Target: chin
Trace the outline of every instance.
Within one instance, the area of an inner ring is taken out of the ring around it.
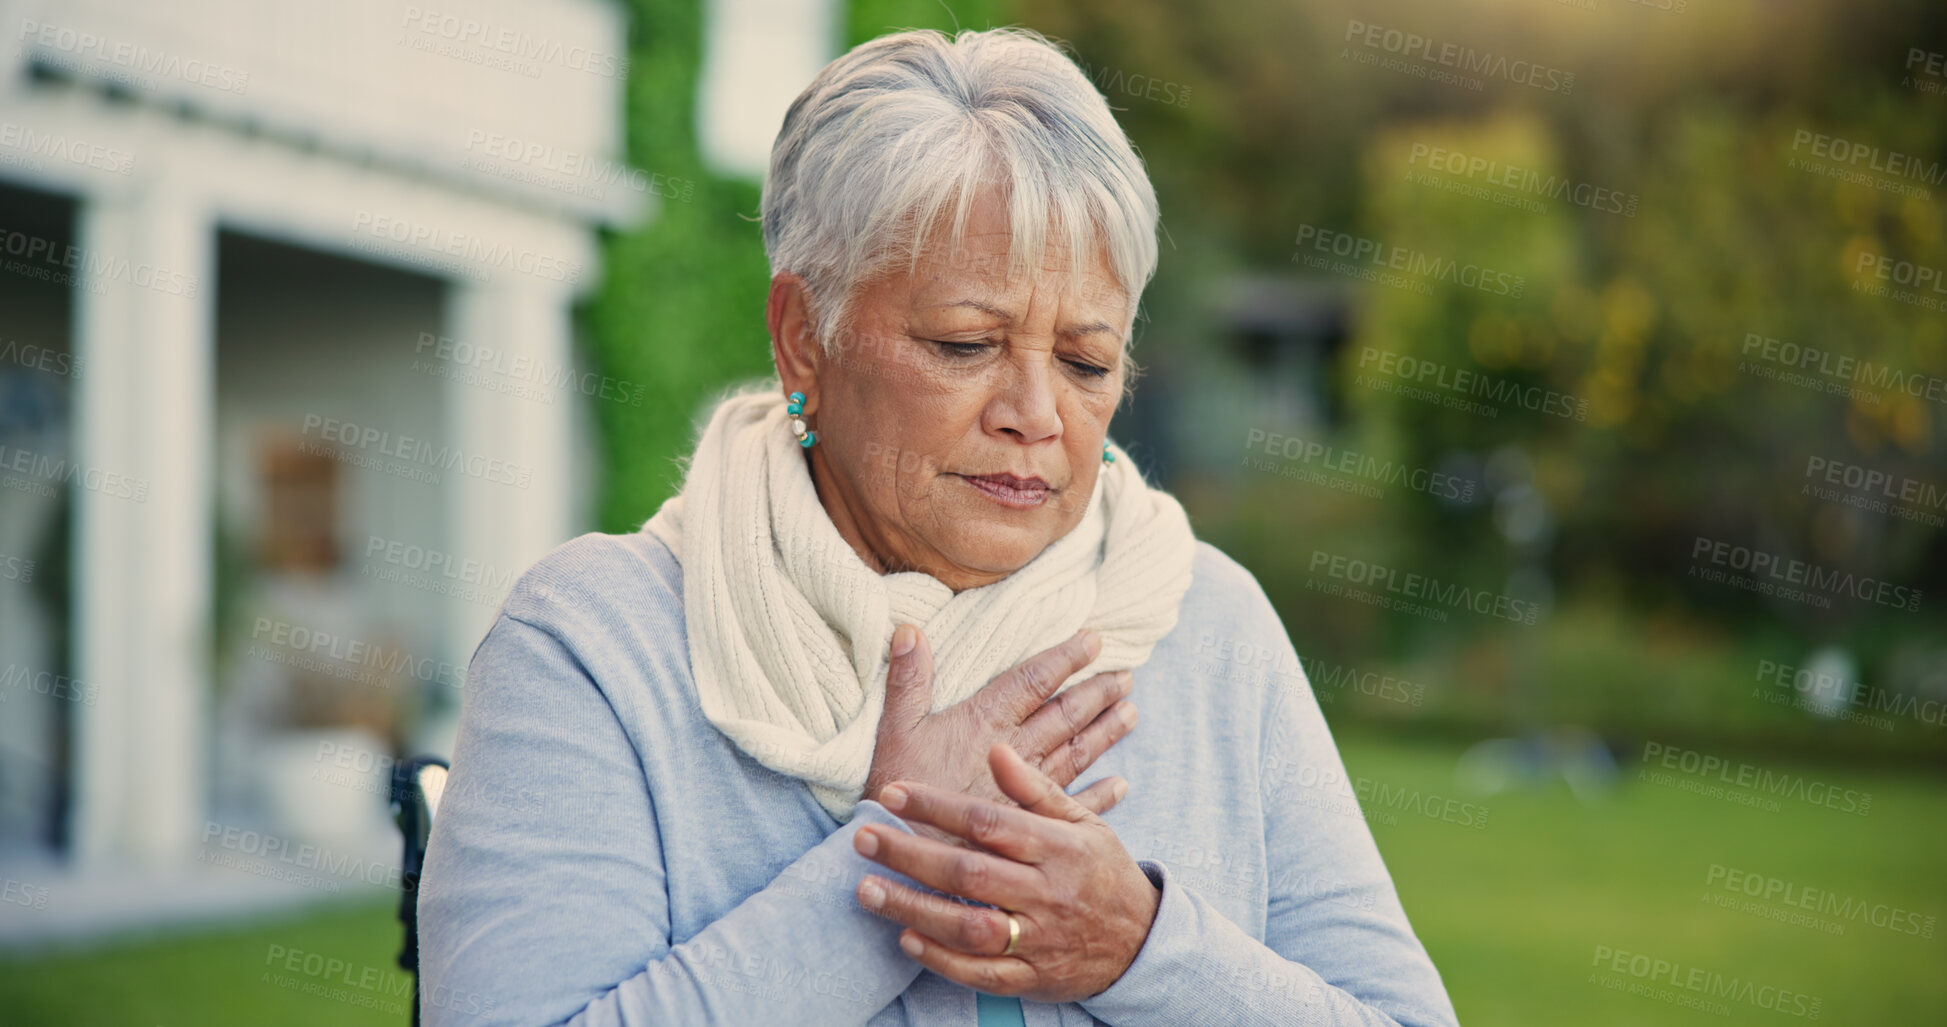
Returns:
[[[1011,574],[1030,562],[1061,535],[1042,525],[1000,522],[996,518],[986,517],[963,522],[951,545],[942,548],[942,552],[960,566],[995,573]]]

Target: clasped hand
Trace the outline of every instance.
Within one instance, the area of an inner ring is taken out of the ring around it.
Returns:
[[[857,830],[854,841],[859,854],[940,892],[1000,908],[967,905],[871,874],[861,880],[856,895],[866,909],[903,925],[901,948],[919,964],[963,985],[990,994],[1020,996],[1055,1004],[1098,995],[1121,977],[1144,944],[1160,903],[1160,893],[1100,816],[1001,741],[986,753],[993,780],[1017,806],[903,780],[886,785],[878,801],[909,823],[929,825],[961,844],[869,824]],[[1104,812],[1125,795],[1128,783],[1118,777],[1088,790],[1106,786],[1109,794],[1096,802]],[[1002,955],[1010,941],[1009,912],[1018,920],[1019,936],[1011,954]]]

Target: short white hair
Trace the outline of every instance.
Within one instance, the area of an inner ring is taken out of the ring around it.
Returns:
[[[1123,323],[1132,323],[1141,293],[1157,267],[1158,203],[1146,170],[1102,95],[1070,58],[1037,31],[1010,27],[945,35],[935,30],[904,31],[864,42],[824,67],[788,109],[773,148],[761,198],[761,224],[772,275],[793,272],[805,280],[814,332],[827,355],[849,314],[853,291],[906,250],[909,270],[917,265],[920,247],[942,217],[951,215],[950,244],[959,251],[971,201],[984,184],[1002,188],[1011,230],[1008,270],[1039,274],[1050,226],[1062,234],[1078,272],[1104,246],[1118,284],[1129,293]]]

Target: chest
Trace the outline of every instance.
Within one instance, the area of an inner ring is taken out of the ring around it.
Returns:
[[[1136,729],[1094,764],[1077,785],[1115,774],[1130,782],[1128,795],[1104,817],[1133,858],[1157,860],[1246,932],[1262,937],[1269,881],[1255,727],[1235,724],[1195,696],[1143,689],[1139,671],[1138,690],[1143,718]],[[679,941],[697,933],[776,877],[837,827],[801,781],[776,773],[743,753],[697,714],[693,723],[638,725],[654,737],[683,740],[680,746],[640,748],[660,830],[673,937]]]

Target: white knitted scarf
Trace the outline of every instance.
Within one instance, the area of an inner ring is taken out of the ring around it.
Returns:
[[[775,382],[767,391],[731,395],[716,407],[689,466],[683,489],[642,526],[668,543],[683,568],[683,599],[692,672],[703,713],[737,746],[770,769],[806,781],[821,804],[843,823],[862,796],[884,701],[891,633],[902,622],[923,629],[934,654],[933,710],[961,702],[1008,668],[1088,627],[1102,636],[1099,657],[1063,682],[1063,689],[1102,671],[1137,667],[1174,625],[1190,579],[1195,540],[1183,509],[1171,495],[1148,487],[1125,453],[1103,467],[1083,520],[1019,570],[994,584],[955,592],[931,575],[915,572],[876,573],[841,536],[820,501]]]

